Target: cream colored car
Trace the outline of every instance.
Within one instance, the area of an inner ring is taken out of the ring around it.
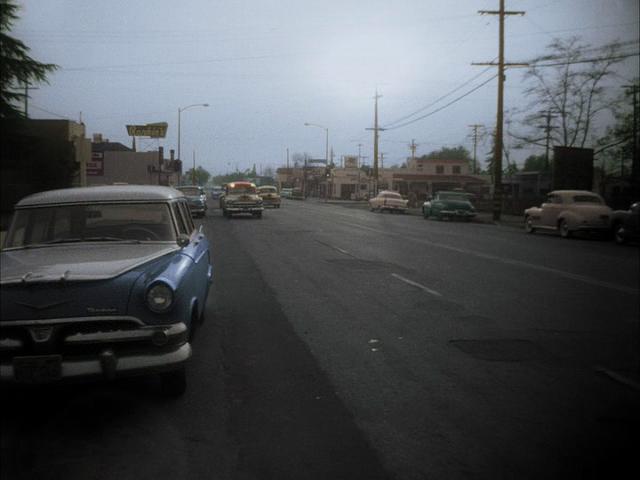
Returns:
[[[611,226],[612,210],[606,205],[602,197],[590,191],[576,190],[557,190],[549,193],[544,203],[539,207],[532,207],[524,211],[525,230],[529,233],[533,233],[536,229],[558,231],[563,238],[568,238],[576,231],[596,231],[604,233],[609,233]]]
[[[405,213],[407,210],[408,200],[403,199],[399,193],[394,191],[384,190],[379,192],[377,196],[370,199],[369,204],[371,211],[377,211],[381,212],[385,210],[392,212],[396,212]]]
[[[270,206],[274,208],[280,208],[281,200],[280,196],[276,187],[274,186],[259,186],[258,189],[258,193],[262,199],[264,207]]]

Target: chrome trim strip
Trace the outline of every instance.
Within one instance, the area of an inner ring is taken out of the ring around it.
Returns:
[[[112,321],[133,322],[141,326],[147,326],[141,320],[136,317],[128,316],[93,316],[89,317],[82,317],[60,318],[53,319],[31,320],[5,321],[0,321],[0,328],[5,328],[15,326],[23,326],[46,325],[70,323],[101,322],[99,321]]]
[[[0,350],[4,351],[20,349],[23,345],[22,341],[18,339],[7,337],[0,339]]]
[[[106,332],[76,333],[68,336],[64,339],[64,344],[77,345],[87,345],[105,342],[109,343],[134,341],[147,339],[151,340],[156,332],[163,332],[167,335],[168,339],[173,339],[173,337],[182,336],[186,334],[187,328],[184,323],[180,323],[164,326],[155,326],[134,330],[117,330]]]

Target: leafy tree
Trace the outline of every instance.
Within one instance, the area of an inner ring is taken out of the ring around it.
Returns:
[[[572,147],[584,147],[592,138],[594,121],[598,115],[612,106],[612,101],[602,84],[604,80],[614,74],[614,66],[624,59],[621,53],[622,43],[614,42],[598,48],[594,48],[580,41],[578,37],[567,39],[556,39],[547,46],[547,53],[530,61],[530,66],[525,77],[533,84],[523,92],[532,100],[524,110],[517,112],[523,116],[521,121],[522,133],[509,131],[510,135],[519,141],[519,146],[535,145],[545,147],[547,136],[547,119],[550,114],[549,133],[550,144]]]
[[[40,63],[28,55],[30,49],[21,41],[12,37],[8,34],[18,17],[17,12],[19,7],[11,0],[0,0],[0,63],[2,67],[0,71],[0,118],[11,118],[23,116],[22,112],[16,107],[16,103],[25,98],[24,93],[18,93],[15,89],[24,87],[25,84],[45,82],[47,74],[57,69],[57,65]]]
[[[420,159],[443,159],[466,160],[471,160],[471,156],[469,151],[463,146],[459,146],[454,148],[444,147],[439,150],[433,151],[427,154],[421,156]]]
[[[628,89],[621,94],[614,110],[614,124],[608,128],[604,136],[599,140],[594,153],[599,159],[605,174],[612,173],[620,175],[631,172],[634,162],[635,166],[634,179],[638,174],[638,159],[633,159],[634,152],[638,156],[638,146],[634,149],[634,139],[637,143],[638,138],[634,138],[633,122],[634,118],[632,89]],[[636,104],[636,118],[640,118],[640,104]],[[635,90],[639,88],[640,83],[637,78],[634,82]]]
[[[186,184],[186,182],[193,182],[195,176],[195,184],[202,186],[206,185],[211,175],[208,171],[201,166],[198,166],[195,170],[195,175],[193,169],[194,168],[190,169],[183,174],[183,180]]]
[[[547,164],[546,160],[545,155],[531,155],[525,159],[524,168],[523,166],[523,171],[542,171],[546,170]]]

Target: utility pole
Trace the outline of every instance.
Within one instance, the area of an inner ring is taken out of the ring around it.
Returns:
[[[473,124],[468,126],[473,129],[473,133],[471,136],[473,140],[473,166],[472,173],[477,175],[477,144],[479,137],[478,129],[485,127],[481,124]]]
[[[196,159],[195,150],[193,150],[193,159],[192,178],[192,185],[196,185],[195,178],[196,163]]]
[[[385,129],[378,126],[378,99],[382,97],[382,95],[379,95],[377,91],[374,97],[375,102],[374,113],[374,128],[367,128],[366,130],[374,130],[374,161],[373,166],[374,188],[374,195],[377,195],[378,191],[378,179],[379,175],[378,168],[378,149],[379,131],[384,131]]]
[[[362,167],[361,166],[361,158],[362,160],[361,149],[362,145],[360,142],[358,145],[358,168]]]
[[[639,89],[639,85],[622,85],[623,88],[631,89],[633,101],[633,112],[632,139],[633,141],[632,154],[631,177],[632,193],[635,199],[640,192],[639,191],[638,183],[640,183],[640,160],[638,156],[639,143],[638,132],[638,111],[637,96]],[[621,166],[621,178],[623,172]]]
[[[494,184],[493,207],[493,220],[496,221],[500,220],[502,205],[502,163],[503,141],[503,111],[504,81],[505,77],[504,74],[505,66],[528,66],[528,64],[513,64],[504,62],[504,20],[506,15],[524,15],[525,11],[506,11],[504,6],[505,0],[499,0],[500,3],[499,10],[495,11],[485,10],[480,10],[479,14],[499,15],[499,41],[498,70],[498,89],[496,130],[494,152]],[[487,63],[474,63],[471,65],[488,65],[497,66],[492,62]]]
[[[545,133],[545,171],[550,171],[550,164],[549,155],[551,136],[551,131],[558,127],[551,126],[551,120],[557,116],[552,114],[552,110],[547,110],[545,116],[545,125],[538,127],[544,129]]]
[[[409,147],[411,151],[411,155],[412,165],[415,160],[415,155],[418,144],[416,144],[414,139],[412,139],[411,143],[409,146]]]
[[[158,185],[161,185],[161,174],[164,157],[164,154],[163,147],[159,147],[158,150]]]
[[[28,118],[28,108],[29,90],[36,90],[39,88],[35,87],[31,87],[31,86],[28,82],[24,82],[24,119]]]
[[[286,151],[286,162],[287,168],[288,170],[290,165],[289,162],[289,148],[287,148]]]

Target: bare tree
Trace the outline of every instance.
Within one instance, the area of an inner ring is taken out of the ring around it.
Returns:
[[[509,131],[510,135],[517,140],[519,147],[534,145],[545,147],[551,144],[573,147],[583,147],[592,141],[594,121],[598,115],[614,106],[614,102],[602,84],[604,79],[614,74],[614,66],[627,57],[622,53],[623,43],[615,42],[596,48],[583,43],[576,37],[568,39],[557,39],[547,46],[548,53],[532,60],[524,78],[533,84],[523,92],[531,101],[524,110],[517,112],[524,115],[520,123],[523,133]]]

